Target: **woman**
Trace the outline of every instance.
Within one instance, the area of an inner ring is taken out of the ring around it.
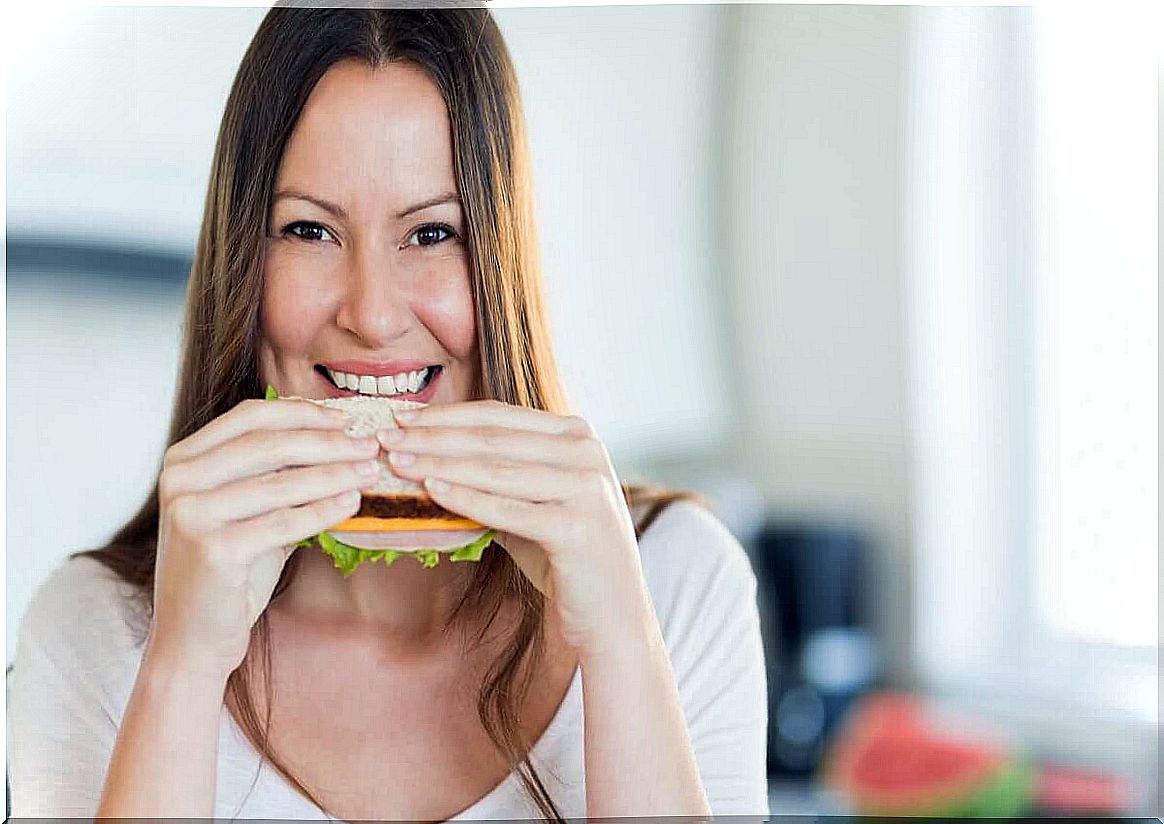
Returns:
[[[243,59],[224,113],[191,280],[175,415],[157,486],[139,513],[104,548],[71,558],[40,588],[23,622],[13,681],[12,813],[21,815],[409,819],[766,814],[764,675],[752,574],[740,547],[711,515],[682,495],[621,486],[592,428],[566,411],[550,348],[537,267],[527,151],[515,76],[500,34],[486,10],[275,10],[268,13]],[[437,503],[499,530],[499,541],[475,564],[366,566],[344,579],[321,551],[293,545],[353,514],[368,476],[360,471],[383,450],[400,476],[424,482]],[[403,423],[399,438],[349,439],[334,412],[297,400],[257,401],[268,383],[286,397],[337,395],[327,369],[372,376],[429,367],[428,406]]]

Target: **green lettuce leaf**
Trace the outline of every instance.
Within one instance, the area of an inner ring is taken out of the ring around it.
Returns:
[[[439,553],[434,550],[428,549],[420,549],[412,553],[422,565],[425,569],[435,567],[439,561]]]
[[[448,555],[450,561],[479,561],[485,548],[492,542],[496,532],[490,529],[478,539],[451,552],[443,552],[429,548],[421,548],[413,550],[396,550],[392,549],[370,550],[350,546],[334,538],[330,533],[322,532],[317,535],[298,542],[296,547],[308,547],[317,543],[322,551],[332,557],[335,567],[340,570],[345,578],[349,577],[360,565],[366,562],[373,563],[382,559],[386,565],[390,565],[401,556],[412,556],[426,568],[436,567],[442,555]]]
[[[457,549],[449,554],[449,559],[452,562],[467,561],[479,561],[485,548],[492,542],[496,532],[491,530],[475,541]]]
[[[265,400],[278,399],[278,394],[274,387],[268,384],[266,387]]]

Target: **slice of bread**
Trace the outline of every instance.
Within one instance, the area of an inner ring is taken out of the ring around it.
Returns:
[[[319,405],[344,411],[348,415],[349,423],[345,430],[348,435],[355,437],[375,437],[378,429],[399,428],[394,416],[395,411],[422,408],[427,404],[387,397],[363,396],[320,399],[306,399]],[[400,478],[391,472],[386,453],[379,454],[380,470],[375,488],[364,490],[364,496],[397,496],[406,495],[427,501],[431,500],[421,485]],[[410,513],[408,517],[424,517],[418,513]],[[373,516],[379,513],[366,513]]]

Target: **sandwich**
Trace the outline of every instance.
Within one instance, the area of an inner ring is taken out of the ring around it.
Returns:
[[[451,561],[477,561],[495,536],[495,531],[443,508],[428,495],[423,486],[396,476],[388,463],[386,454],[380,453],[380,473],[374,486],[362,490],[359,509],[353,516],[320,533],[296,544],[305,547],[316,545],[332,558],[345,577],[350,576],[362,563],[382,560],[389,565],[405,554],[414,557],[426,568],[434,567],[444,555]],[[360,395],[345,397],[308,400],[319,405],[344,411],[350,419],[345,433],[356,437],[373,436],[380,429],[397,427],[394,412],[425,407],[423,403],[386,397]],[[278,397],[276,391],[268,386],[266,398]]]

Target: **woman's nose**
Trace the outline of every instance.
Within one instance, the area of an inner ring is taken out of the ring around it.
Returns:
[[[412,314],[408,299],[387,255],[362,254],[356,257],[346,275],[346,287],[337,316],[338,324],[358,336],[371,348],[382,348],[402,336],[411,324]]]

